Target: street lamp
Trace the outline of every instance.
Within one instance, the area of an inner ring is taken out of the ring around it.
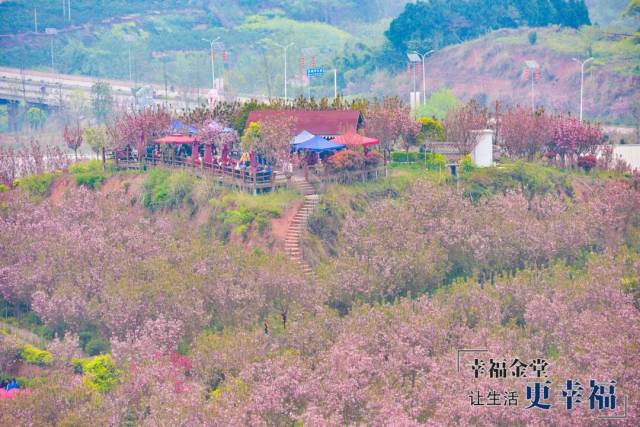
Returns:
[[[423,104],[426,104],[426,87],[425,66],[425,59],[434,52],[434,50],[430,50],[422,54],[416,51],[412,52],[416,55],[421,59],[422,65],[422,75],[423,95]]]
[[[294,43],[292,42],[286,45],[282,45],[276,42],[272,41],[273,44],[283,49],[284,53],[284,95],[285,103],[287,100],[287,52],[288,48],[294,45]]]
[[[411,109],[414,110],[418,105],[419,99],[416,98],[416,69],[417,63],[421,62],[420,56],[415,53],[408,53],[407,56],[411,65],[413,69],[413,91],[410,98]]]
[[[572,60],[580,64],[581,64],[581,75],[580,96],[580,121],[582,121],[583,117],[583,93],[584,77],[584,73],[585,65],[589,62],[595,60],[593,59],[595,58],[591,57],[582,62],[576,58],[572,58]]]
[[[210,43],[211,68],[212,70],[212,88],[215,89],[215,75],[214,54],[214,43],[221,39],[218,36],[216,39],[210,40],[204,38],[201,40]]]

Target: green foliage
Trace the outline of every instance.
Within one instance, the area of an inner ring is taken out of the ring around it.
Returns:
[[[26,176],[16,180],[16,185],[27,192],[31,197],[43,197],[48,194],[55,175],[52,173],[47,172],[37,175]]]
[[[476,170],[476,168],[470,155],[466,154],[468,155],[462,157],[458,162],[458,173],[461,178],[465,178],[469,176],[472,172]]]
[[[404,53],[415,48],[428,49],[441,49],[449,45],[477,37],[490,29],[517,27],[523,25],[534,27],[555,24],[576,28],[590,24],[587,8],[583,0],[566,2],[564,1],[532,0],[525,2],[514,0],[478,0],[471,2],[467,0],[432,0],[428,2],[407,3],[403,13],[390,23],[389,29],[385,34],[392,46],[399,52]],[[468,25],[459,25],[463,19]]]
[[[639,16],[640,14],[640,0],[629,0],[629,2],[624,12],[624,16]]]
[[[108,175],[113,172],[114,168],[113,164],[109,164],[106,172],[102,172],[102,163],[97,160],[89,160],[91,161],[80,162],[72,164],[69,168],[69,171],[74,177],[77,186],[85,186],[91,189],[95,189],[101,186],[101,185],[106,179]]]
[[[569,175],[554,168],[538,164],[518,161],[511,163],[503,164],[494,168],[478,168],[463,177],[465,184],[465,194],[474,200],[512,190],[521,190],[528,200],[532,200],[534,196],[557,192],[571,196],[573,192]]]
[[[32,129],[41,129],[46,121],[47,117],[46,113],[39,108],[35,107],[31,107],[27,112],[27,119]]]
[[[444,155],[437,153],[426,153],[426,159],[425,164],[427,169],[431,171],[438,171],[443,170],[446,166],[446,159]]]
[[[436,153],[414,152],[391,152],[391,158],[392,162],[401,164],[408,163],[414,163],[421,166],[423,163],[425,168],[432,171],[438,171],[445,168],[446,164],[446,159],[442,154]]]
[[[444,128],[442,124],[439,120],[434,117],[423,117],[418,120],[422,126],[420,137],[422,140],[433,141],[445,141],[445,132]]]
[[[95,356],[106,353],[110,350],[110,346],[109,342],[102,337],[97,331],[93,330],[87,330],[79,333],[79,337],[80,345],[84,352],[90,356]]]
[[[448,112],[463,104],[460,100],[450,89],[443,87],[432,94],[427,101],[427,103],[417,108],[416,113],[416,117],[421,118],[434,118],[440,120],[444,119]]]
[[[183,205],[183,203],[193,206],[192,192],[195,182],[193,175],[183,171],[173,172],[166,169],[157,168],[150,171],[144,185],[143,203],[146,208],[152,211],[177,208]]]
[[[113,108],[113,98],[111,86],[105,82],[96,82],[91,89],[91,101],[94,117],[98,123],[105,123]]]
[[[51,353],[47,351],[39,349],[30,345],[25,345],[22,349],[20,353],[21,358],[25,363],[38,365],[42,366],[49,365],[53,359]]]
[[[255,148],[257,144],[261,137],[261,123],[252,122],[248,124],[241,138],[241,147],[244,152],[249,152],[250,150]]]
[[[209,201],[217,212],[216,217],[222,227],[218,231],[219,237],[226,239],[230,232],[246,238],[253,227],[262,235],[267,231],[270,224],[270,219],[280,217],[287,206],[298,197],[297,193],[287,190],[280,190],[275,192],[262,194],[255,196],[241,192],[233,192]]]
[[[80,371],[84,374],[83,379],[83,383],[95,390],[102,393],[107,393],[118,383],[122,374],[109,355],[102,355],[87,359],[74,359],[72,362],[76,371]]]
[[[528,40],[530,45],[535,45],[537,42],[537,32],[533,31],[528,34]]]
[[[5,186],[7,185],[1,184],[0,185],[0,193],[7,192],[9,191],[9,187]]]
[[[88,127],[84,129],[83,136],[85,142],[90,146],[92,150],[95,154],[99,154],[104,147],[105,149],[107,140],[106,127],[104,126],[98,126],[94,127]]]

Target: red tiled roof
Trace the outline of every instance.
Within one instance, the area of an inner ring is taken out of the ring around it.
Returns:
[[[294,133],[297,134],[305,130],[310,132],[315,135],[324,136],[334,136],[341,135],[349,131],[356,131],[360,125],[361,117],[360,112],[355,110],[308,111],[268,111],[254,111],[250,112],[245,126],[252,122],[257,122],[267,120],[273,117],[292,117],[295,122],[295,126]]]

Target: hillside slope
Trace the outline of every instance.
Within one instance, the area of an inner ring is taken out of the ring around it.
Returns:
[[[584,115],[588,118],[608,122],[633,123],[632,108],[640,99],[640,44],[635,44],[631,38],[622,38],[595,27],[588,27],[579,31],[559,28],[504,30],[494,32],[483,38],[447,48],[433,55],[426,63],[428,93],[442,86],[450,87],[463,100],[475,97],[488,103],[500,100],[510,104],[531,105],[531,85],[523,79],[524,61],[531,59],[538,61],[541,68],[540,81],[535,84],[535,104],[549,109],[577,114],[579,109],[580,67],[572,58],[586,58],[591,54],[596,58],[594,65],[585,73],[584,94]],[[528,34],[532,31],[537,33],[536,45],[529,44]]]

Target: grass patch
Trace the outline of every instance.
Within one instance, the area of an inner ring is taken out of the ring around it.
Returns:
[[[39,349],[30,345],[25,345],[22,349],[20,353],[20,357],[25,363],[37,365],[41,366],[45,366],[51,364],[53,358],[51,353],[47,351]]]
[[[55,175],[48,172],[37,175],[32,175],[23,177],[16,180],[16,185],[28,193],[31,197],[38,198],[44,197],[48,195]]]
[[[150,171],[144,184],[143,201],[144,206],[151,211],[173,209],[186,204],[194,209],[195,205],[192,197],[192,193],[195,183],[195,177],[187,172],[181,171],[172,171],[160,168],[157,168]]]
[[[74,178],[77,186],[85,186],[91,189],[99,188],[106,179],[110,175],[115,171],[115,167],[111,162],[107,163],[106,169],[103,173],[101,160],[89,160],[89,161],[74,163],[69,167],[69,171]]]
[[[512,190],[521,190],[529,201],[535,196],[553,192],[565,193],[569,196],[573,196],[573,190],[569,173],[561,171],[556,168],[540,164],[520,161],[505,163],[493,168],[477,168],[461,176],[461,181],[464,186],[465,195],[476,201],[483,197],[487,197]]]
[[[222,224],[218,234],[223,240],[227,240],[232,233],[246,238],[251,230],[255,230],[262,235],[268,230],[272,218],[280,217],[288,205],[294,200],[299,198],[299,194],[290,190],[281,190],[270,193],[266,193],[254,196],[243,192],[234,192],[223,195],[219,198],[211,199],[210,203],[216,211],[216,220]]]

